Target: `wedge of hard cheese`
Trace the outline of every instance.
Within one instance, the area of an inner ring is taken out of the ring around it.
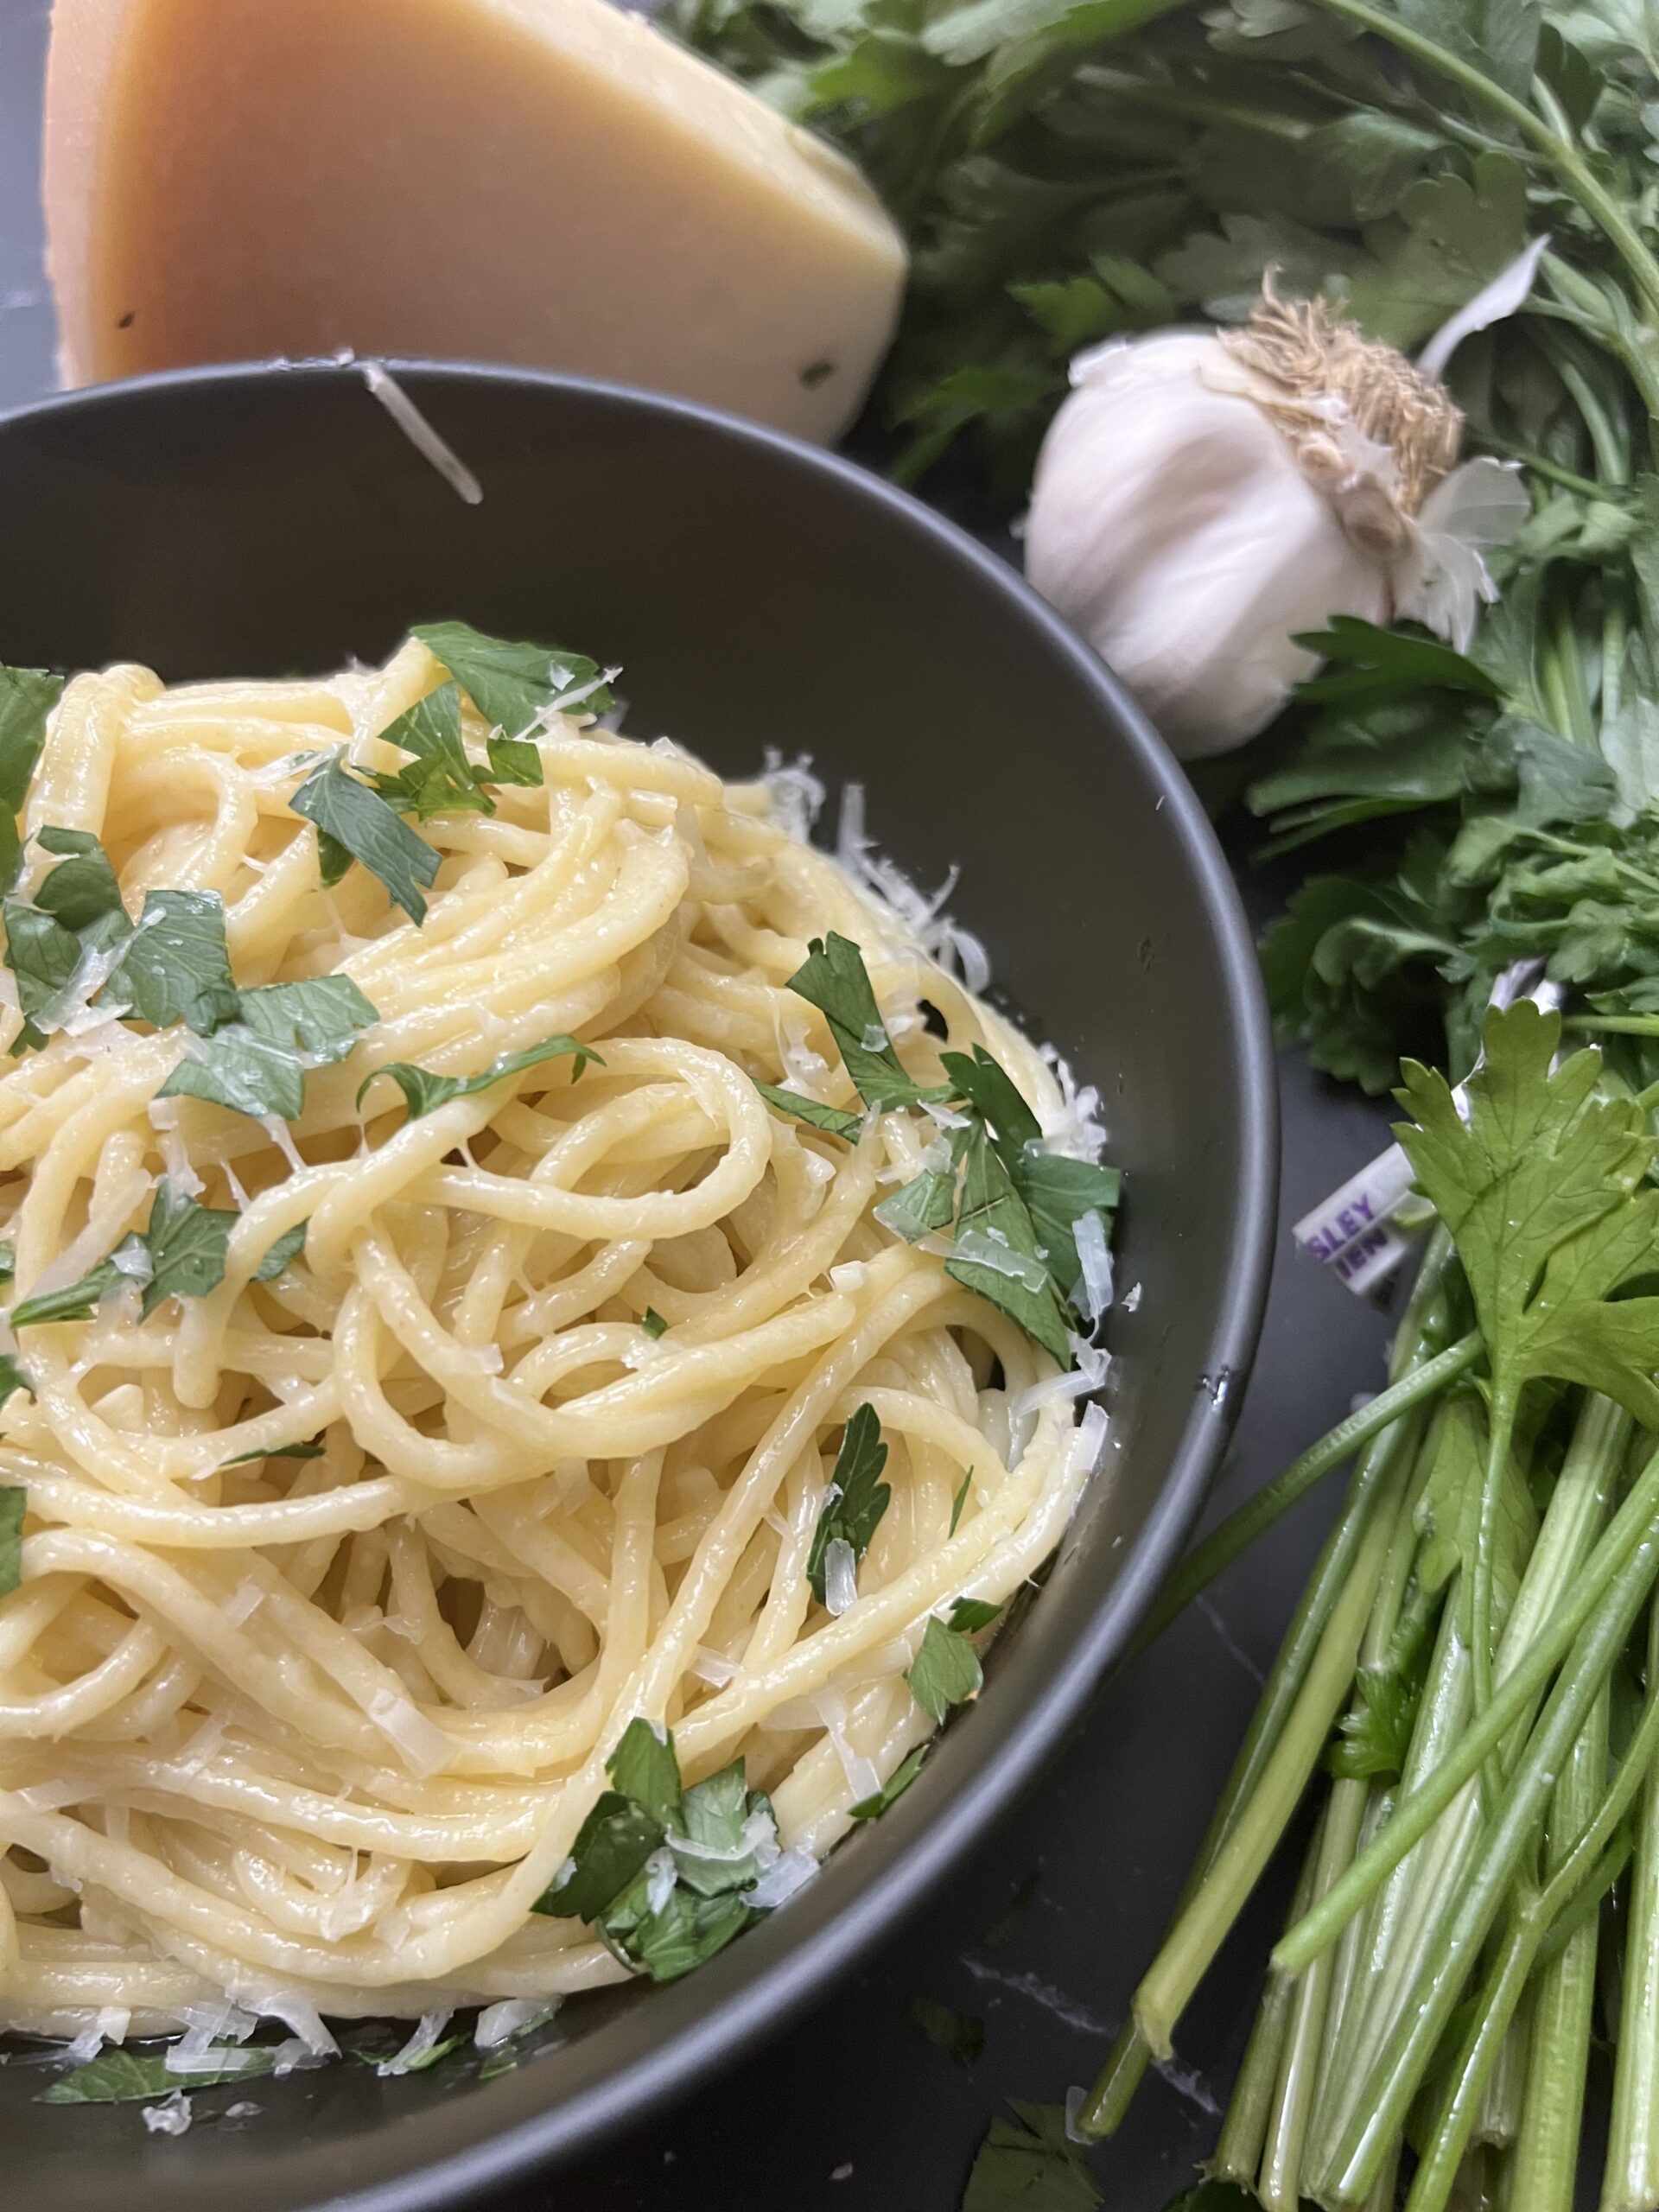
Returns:
[[[814,438],[831,438],[855,412],[891,334],[906,269],[901,238],[868,186],[840,156],[645,23],[600,0],[55,0],[48,85],[43,189],[67,382],[80,383],[192,362],[334,352],[446,356],[556,367],[685,394]]]

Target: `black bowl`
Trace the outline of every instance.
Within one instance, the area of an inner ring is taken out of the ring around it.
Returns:
[[[399,2082],[346,2064],[256,2084],[257,2120],[149,2138],[135,2106],[70,2109],[32,2101],[45,2075],[17,2060],[0,2069],[10,2212],[220,2212],[231,2192],[239,2212],[405,2212],[447,2204],[660,2107],[817,1993],[934,1885],[1062,1740],[1131,1633],[1194,1520],[1222,1447],[1259,1325],[1274,1216],[1276,1098],[1254,953],[1220,852],[1179,769],[1109,674],[1001,563],[936,515],[844,461],[687,404],[562,378],[454,366],[399,369],[407,390],[483,481],[485,500],[470,508],[407,442],[349,367],[219,368],[91,390],[0,420],[0,660],[70,667],[137,658],[170,678],[320,670],[388,652],[411,620],[456,616],[504,634],[552,638],[625,666],[632,730],[671,732],[728,774],[754,768],[766,747],[810,753],[828,781],[863,780],[872,834],[924,883],[963,868],[954,909],[985,938],[1006,1002],[1102,1091],[1113,1159],[1128,1173],[1117,1280],[1141,1291],[1113,1316],[1115,1452],[1080,1509],[1044,1593],[995,1650],[986,1693],[948,1729],[918,1783],[890,1813],[849,1840],[803,1896],[683,1983],[583,1998],[561,2015],[562,2045],[485,2084],[463,2068]]]

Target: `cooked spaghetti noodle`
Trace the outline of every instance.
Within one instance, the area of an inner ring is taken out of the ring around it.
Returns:
[[[419,927],[363,866],[325,885],[316,831],[289,803],[320,753],[389,773],[405,763],[380,734],[446,675],[413,640],[384,669],[313,682],[164,685],[137,666],[75,677],[52,715],[23,814],[22,898],[51,866],[41,829],[92,832],[110,855],[129,913],[160,888],[219,893],[239,987],[347,976],[375,1013],[347,1056],[308,1067],[302,1111],[287,1122],[160,1090],[199,1039],[99,1009],[96,962],[36,1048],[0,1065],[0,1218],[15,1249],[14,1314],[134,1243],[162,1190],[233,1215],[217,1286],[140,1311],[141,1268],[79,1319],[41,1321],[4,1339],[25,1378],[0,1411],[0,1483],[24,1490],[20,1582],[0,1603],[0,2026],[51,2037],[215,2031],[238,2005],[327,2048],[321,2016],[420,2015],[582,1990],[631,1971],[590,1924],[533,1910],[562,1877],[630,1720],[668,1728],[688,1783],[740,1759],[776,1816],[758,1904],[779,1902],[936,1724],[906,1681],[928,1624],[961,1597],[1006,1600],[1052,1553],[1098,1452],[1104,1422],[1077,1416],[1090,1370],[1066,1375],[1005,1313],[946,1274],[947,1245],[895,1236],[874,1209],[932,1161],[959,1116],[930,1104],[863,1112],[821,1014],[787,987],[812,940],[836,931],[861,947],[891,1036],[919,1084],[939,1082],[941,1049],[985,1046],[1034,1109],[1051,1150],[1093,1158],[1089,1098],[947,972],[893,907],[791,831],[776,781],[729,785],[671,744],[641,745],[554,710],[531,726],[543,781],[500,785],[491,812],[440,812],[420,826],[442,861]],[[818,1600],[808,1560],[844,1425],[866,1403],[879,1420],[892,1495],[850,1586]],[[596,1061],[556,1055],[414,1115],[379,1070],[394,1062],[466,1078],[558,1033],[593,1046]],[[756,1078],[860,1114],[850,1139],[776,1109]],[[489,726],[467,702],[464,745],[480,761]],[[16,1005],[0,1013],[0,1046],[21,1041]]]

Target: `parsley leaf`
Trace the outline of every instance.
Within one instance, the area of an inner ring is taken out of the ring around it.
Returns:
[[[508,740],[517,740],[546,709],[569,702],[569,711],[597,714],[607,711],[614,702],[596,662],[562,648],[499,639],[479,632],[462,622],[415,625],[410,634],[422,641],[472,700],[480,715]]]
[[[680,1824],[683,1817],[682,1786],[671,1732],[664,1731],[661,1736],[649,1722],[637,1717],[630,1721],[607,1764],[617,1789],[646,1811],[664,1829]]]
[[[313,1460],[325,1456],[326,1446],[320,1441],[314,1440],[247,1452],[232,1457],[219,1464],[221,1468],[276,1459],[296,1460]]]
[[[668,1325],[654,1308],[647,1307],[641,1319],[640,1325],[647,1335],[654,1340],[658,1339],[665,1333]]]
[[[861,1115],[831,1107],[786,1089],[755,1081],[755,1087],[775,1109],[834,1135],[856,1143],[864,1127]]]
[[[34,1386],[28,1374],[11,1355],[0,1352],[0,1408],[3,1406],[14,1393],[19,1389],[32,1393]]]
[[[961,2013],[938,2000],[920,1998],[912,2000],[909,2010],[913,2022],[936,2047],[969,2069],[982,2054],[985,2038],[983,2021]]]
[[[744,1764],[741,1758],[684,1792],[683,1805],[683,1834],[671,1829],[666,1840],[674,1858],[678,1882],[700,1896],[715,1897],[752,1886],[762,1870],[757,1855],[755,1834],[747,1825],[760,1814],[766,1818],[755,1823],[769,1843],[775,1838],[776,1820],[766,1794],[747,1789]]]
[[[480,787],[462,743],[461,698],[458,688],[451,682],[426,696],[378,734],[383,741],[414,757],[410,766],[397,773],[373,772],[374,787],[399,813],[412,813],[422,822],[444,811],[494,812],[493,802]]]
[[[753,1915],[739,1894],[728,1892],[703,1897],[677,1882],[664,1904],[653,1912],[649,1903],[649,1877],[642,1875],[607,1909],[599,1925],[613,1946],[646,1971],[654,1981],[665,1982],[680,1977],[710,1959],[747,1926]]]
[[[982,1672],[978,1656],[966,1635],[930,1615],[920,1647],[906,1678],[916,1702],[938,1722],[942,1722],[948,1708],[973,1698],[982,1686]]]
[[[411,2058],[405,2059],[399,2056],[405,2044],[389,2050],[354,2046],[351,2056],[374,2068],[378,2075],[384,2078],[393,2078],[426,2072],[461,2047],[467,2037],[459,2031],[440,2039]]]
[[[909,1105],[949,1096],[944,1089],[924,1090],[906,1074],[888,1035],[859,946],[832,931],[824,938],[810,940],[809,958],[789,980],[788,988],[823,1012],[855,1088],[868,1106],[882,1109]]]
[[[43,745],[47,719],[62,693],[63,679],[46,671],[0,665],[0,889],[10,889],[22,863],[22,844],[15,819],[23,806]]]
[[[493,736],[486,741],[486,752],[489,766],[487,779],[499,785],[535,788],[543,785],[544,777],[540,753],[533,742]]]
[[[359,861],[383,883],[393,902],[402,907],[417,925],[424,920],[428,906],[421,887],[430,887],[440,868],[440,855],[407,827],[394,806],[343,766],[344,747],[335,747],[296,790],[288,802],[291,810],[314,823],[319,833],[320,864],[326,886],[339,880],[353,861]]]
[[[832,1540],[842,1539],[851,1547],[855,1565],[861,1561],[891,1498],[891,1487],[879,1479],[888,1456],[888,1446],[880,1440],[878,1418],[868,1403],[860,1406],[846,1423],[834,1471],[815,1530],[807,1563],[808,1580],[820,1605],[825,1599],[824,1565],[826,1548]]]
[[[356,1101],[360,1107],[365,1094],[378,1077],[391,1077],[403,1093],[412,1122],[456,1099],[480,1094],[509,1077],[556,1057],[575,1056],[572,1081],[579,1080],[589,1062],[603,1066],[603,1058],[591,1047],[563,1033],[517,1053],[503,1056],[478,1075],[463,1078],[438,1074],[409,1063],[393,1062],[375,1069],[359,1087]]]
[[[1067,1313],[1041,1255],[1030,1215],[1014,1187],[1001,1154],[982,1123],[977,1123],[968,1137],[953,1256],[945,1262],[946,1274],[1005,1312],[1065,1368],[1071,1364]]]
[[[626,1889],[664,1839],[663,1827],[649,1812],[615,1789],[602,1792],[578,1832],[567,1867],[531,1908],[539,1914],[595,1922],[613,1899]]]
[[[994,2120],[976,2157],[962,2203],[962,2212],[1093,2212],[1103,2198],[1079,2148],[1067,2137],[1064,2109],[1010,2101],[1018,2121]]]
[[[1002,1602],[959,1597],[952,1602],[948,1624],[952,1630],[963,1635],[972,1635],[988,1626],[1004,1611]]]
[[[89,1319],[101,1299],[127,1282],[143,1285],[141,1312],[145,1319],[169,1296],[205,1296],[222,1281],[229,1233],[239,1217],[234,1211],[205,1208],[164,1180],[156,1188],[146,1230],[125,1236],[112,1254],[76,1282],[22,1301],[10,1315],[11,1327]]]
[[[286,1232],[271,1245],[255,1271],[253,1280],[263,1282],[276,1280],[305,1248],[308,1223],[302,1222]]]
[[[955,1203],[956,1177],[954,1169],[925,1169],[874,1208],[874,1217],[909,1243],[918,1243],[925,1236],[943,1230],[950,1225]]]
[[[112,866],[99,841],[88,833],[48,827],[37,833],[35,841],[47,851],[65,857],[41,880],[33,903],[8,895],[0,907],[7,937],[6,963],[14,972],[25,1027],[12,1050],[39,1048],[47,1035],[83,1008],[106,975],[111,957],[131,931]]]
[[[1402,1776],[1421,1698],[1421,1684],[1413,1685],[1394,1669],[1362,1667],[1354,1676],[1359,1701],[1339,1719],[1337,1742],[1333,1744],[1325,1761],[1327,1770],[1344,1778],[1395,1782]]]
[[[219,893],[167,889],[147,892],[139,923],[125,940],[99,1001],[112,1012],[134,1014],[159,1030],[181,1021],[204,1037],[237,1015],[239,995],[232,974],[226,938],[224,903]]]
[[[1485,1020],[1484,1063],[1465,1085],[1465,1121],[1444,1077],[1408,1063],[1400,1097],[1415,1118],[1396,1130],[1422,1190],[1454,1238],[1467,1277],[1491,1362],[1494,1429],[1511,1420],[1522,1382],[1535,1374],[1582,1382],[1612,1397],[1649,1426],[1659,1426],[1659,1394],[1649,1375],[1650,1347],[1659,1339],[1659,1298],[1612,1296],[1624,1282],[1659,1265],[1659,1191],[1645,1182],[1657,1148],[1645,1114],[1632,1098],[1599,1096],[1601,1056],[1591,1048],[1574,1053],[1552,1073],[1561,1020],[1523,1001]]]
[[[960,1095],[987,1125],[1010,1181],[1030,1217],[1037,1252],[1041,1255],[1062,1305],[1069,1300],[1082,1273],[1075,1241],[1076,1223],[1091,1211],[1109,1217],[1122,1193],[1119,1171],[1041,1150],[1041,1129],[1036,1116],[1002,1067],[979,1045],[971,1058],[954,1052],[942,1054],[942,1062]]]
[[[955,1535],[968,1496],[974,1471],[971,1466],[966,1472],[953,1500],[948,1533],[948,1536]]]
[[[27,1509],[26,1490],[21,1485],[14,1484],[0,1489],[0,1599],[11,1594],[21,1584],[22,1528]]]
[[[15,1278],[15,1249],[10,1239],[0,1243],[0,1286],[11,1281]]]
[[[165,2052],[141,2054],[114,2045],[52,2083],[34,2101],[57,2104],[110,2103],[164,2097],[175,2091],[190,2091],[253,2078],[270,2073],[276,2064],[278,2045],[254,2045],[239,2047],[237,2063],[222,2069],[185,2073],[168,2070]]]
[[[360,1031],[378,1019],[376,1010],[349,977],[336,975],[245,990],[238,995],[238,1018],[194,1046],[157,1093],[158,1096],[197,1096],[259,1121],[272,1115],[293,1121],[304,1110],[304,1075],[308,1067],[333,1064],[348,1056]]]
[[[856,1821],[877,1818],[901,1796],[915,1779],[931,1747],[931,1744],[924,1744],[912,1751],[876,1792],[854,1803],[849,1808],[849,1816]]]

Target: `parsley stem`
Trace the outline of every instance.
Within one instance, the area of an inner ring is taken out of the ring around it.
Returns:
[[[1605,2212],[1637,2212],[1659,2202],[1659,1775],[1649,1775],[1640,1812],[1634,1873],[1628,1897],[1628,1930],[1623,1999],[1618,2028],[1611,2117],[1602,2201]],[[1659,1604],[1656,1600],[1650,1617],[1648,1653],[1648,1697],[1649,1707],[1659,1705]]]
[[[1255,2187],[1275,2101],[1286,2044],[1299,1986],[1296,1979],[1271,1967],[1209,2170],[1215,2178],[1249,2190]],[[1305,1856],[1292,1907],[1292,1925],[1315,1900],[1317,1872],[1329,1818],[1328,1812],[1319,1823]]]
[[[1568,190],[1604,232],[1625,264],[1650,315],[1659,315],[1659,265],[1635,224],[1601,182],[1574,143],[1479,68],[1366,0],[1315,0],[1315,4],[1386,41],[1430,71],[1455,84],[1504,120],[1545,157]]]
[[[1192,1900],[1242,1814],[1292,1713],[1381,1491],[1397,1457],[1416,1455],[1417,1424],[1411,1418],[1382,1427],[1366,1446],[1356,1466],[1344,1503],[1300,1600],[1176,1909],[1178,1916]],[[1444,1329],[1444,1290],[1453,1261],[1452,1242],[1439,1224],[1430,1233],[1389,1361],[1391,1382],[1400,1382],[1428,1365]],[[1103,2139],[1114,2133],[1129,2109],[1150,2062],[1151,2050],[1132,2015],[1116,2037],[1076,2123],[1085,2134]],[[1159,1630],[1148,1627],[1133,1647],[1138,1652]],[[1304,1489],[1338,1460],[1333,1459],[1305,1478]],[[1276,1515],[1269,1512],[1259,1523],[1265,1528]],[[1212,1574],[1227,1562],[1218,1556]]]
[[[1484,1349],[1478,1330],[1407,1371],[1401,1379],[1341,1422],[1220,1524],[1175,1569],[1135,1640],[1131,1656],[1137,1656],[1162,1633],[1171,1621],[1258,1536],[1323,1477],[1406,1413],[1428,1401],[1476,1363]]]
[[[1521,2109],[1510,2212],[1573,2212],[1586,2081],[1593,2018],[1598,1916],[1592,1910],[1568,1932],[1556,1955],[1539,1966],[1527,2079]],[[1606,1776],[1609,1700],[1605,1694],[1598,1702],[1558,1784],[1551,1813],[1546,1847],[1552,1872],[1592,1815]],[[1562,1933],[1565,1914],[1551,1935]]]
[[[1393,1819],[1316,1910],[1283,1940],[1277,1953],[1292,1969],[1301,1972],[1332,1942],[1387,1875],[1435,1821],[1505,1737],[1574,1646],[1598,1609],[1625,1588],[1624,1578],[1645,1564],[1651,1573],[1659,1554],[1659,1452],[1647,1464],[1580,1571],[1565,1588],[1484,1713],[1478,1717],[1440,1764],[1405,1797]],[[1598,1630],[1586,1632],[1586,1645]]]
[[[1247,1804],[1135,1995],[1135,2018],[1155,2056],[1170,2056],[1173,2028],[1268,1862],[1313,1775],[1335,1720],[1350,1692],[1362,1636],[1392,1547],[1396,1514],[1408,1493],[1415,1454],[1392,1454],[1387,1486],[1365,1525],[1357,1554],[1334,1605],[1298,1698]]]
[[[1304,1967],[1344,1922],[1379,1860],[1392,1860],[1402,1834],[1410,1840],[1423,1832],[1422,1806],[1440,1810],[1498,1745],[1532,1692],[1563,1657],[1567,1662],[1498,1806],[1440,1945],[1361,2090],[1356,2116],[1338,2146],[1327,2187],[1340,2202],[1363,2197],[1374,2183],[1445,2033],[1470,1967],[1522,1867],[1555,1783],[1659,1573],[1659,1453],[1653,1456],[1586,1571],[1494,1701],[1421,1789],[1403,1800],[1389,1827],[1275,1955],[1292,1971]],[[1571,1886],[1567,1866],[1554,1878],[1540,1909]],[[1645,1515],[1631,1541],[1632,1508]],[[1568,1863],[1577,1873],[1578,1846]]]

